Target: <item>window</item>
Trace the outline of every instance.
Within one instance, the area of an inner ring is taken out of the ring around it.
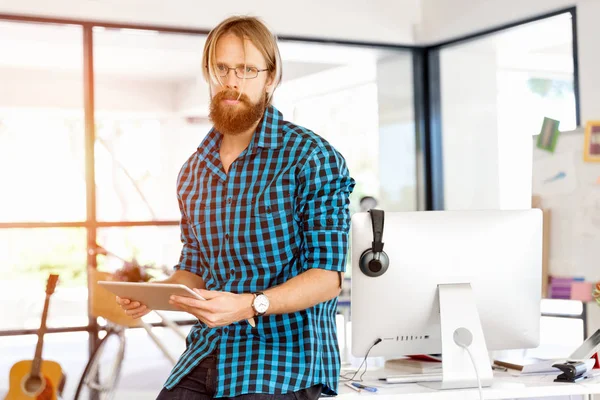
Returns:
[[[77,26],[0,22],[0,116],[0,191],[0,222],[28,222],[83,221],[86,217],[85,200],[84,135],[83,127],[82,28]]]
[[[99,221],[138,221],[179,220],[180,216],[176,195],[176,181],[179,170],[188,157],[194,152],[211,126],[208,116],[208,88],[201,75],[201,58],[205,38],[201,36],[126,29],[109,29],[94,27],[94,65],[96,101],[96,150],[97,213]]]
[[[212,125],[208,118],[209,92],[201,72],[201,57],[206,35],[94,26],[91,30],[93,46],[95,141],[95,175],[91,183],[86,173],[83,60],[84,26],[0,21],[0,123],[0,169],[0,185],[4,195],[0,197],[0,270],[7,278],[2,283],[6,309],[19,310],[8,314],[0,324],[0,330],[37,330],[43,305],[45,284],[49,273],[59,273],[60,280],[51,302],[48,325],[54,328],[87,326],[87,246],[99,245],[125,259],[171,268],[178,260],[181,247],[178,227],[180,216],[176,195],[176,180],[180,167],[198,146]],[[286,119],[309,128],[332,143],[344,155],[357,185],[351,199],[351,212],[359,211],[359,198],[373,195],[381,208],[392,211],[416,209],[416,147],[414,121],[412,51],[365,46],[279,40],[285,69],[284,79],[273,100]],[[99,255],[90,265],[109,271],[122,267],[122,260]],[[97,197],[88,203],[86,187],[94,183]]]
[[[574,92],[573,39],[571,13],[565,13],[440,49],[441,90],[445,209],[528,208],[531,203],[531,175],[522,171],[531,171],[532,136],[539,134],[544,117],[561,120],[560,130],[570,130],[576,127],[576,102]]]
[[[274,103],[284,114],[287,119],[312,130],[327,140],[344,155],[351,173],[357,184],[351,198],[351,212],[359,211],[359,201],[364,196],[374,196],[378,202],[378,207],[390,211],[408,211],[417,209],[416,145],[415,136],[412,75],[412,54],[406,51],[290,42],[282,42],[281,49],[285,71],[284,76],[290,76],[275,93]]]
[[[0,320],[0,330],[11,329],[39,329],[44,304],[46,283],[50,273],[59,274],[59,281],[50,303],[47,323],[49,327],[87,326],[86,234],[84,229],[76,228],[53,228],[51,229],[0,229],[0,272],[3,277],[0,281],[0,291],[3,303],[3,316]]]

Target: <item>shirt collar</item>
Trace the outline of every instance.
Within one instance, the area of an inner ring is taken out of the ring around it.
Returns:
[[[257,148],[270,148],[274,149],[280,147],[282,142],[280,129],[283,122],[283,116],[281,112],[270,104],[266,109],[260,122],[257,127],[252,139],[247,149],[249,153],[255,152]],[[201,158],[207,157],[210,153],[214,152],[218,153],[222,139],[222,134],[213,127],[198,147],[198,152]]]
[[[283,122],[283,114],[273,106],[271,105],[266,109],[262,119],[258,126],[251,143],[254,142],[256,147],[269,148],[278,148],[281,144],[281,133],[280,128]]]

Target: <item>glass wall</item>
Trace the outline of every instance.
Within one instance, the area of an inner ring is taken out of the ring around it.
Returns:
[[[276,92],[274,102],[288,120],[311,129],[334,145],[346,158],[352,175],[357,183],[351,199],[352,212],[360,211],[359,202],[363,196],[373,196],[378,202],[378,207],[390,211],[408,211],[417,209],[416,149],[414,120],[412,54],[405,51],[375,49],[362,47],[290,42],[282,42],[281,48],[284,65],[284,76],[290,76]]]
[[[0,136],[0,223],[39,223],[84,221],[86,217],[84,140],[82,27],[70,25],[0,22]],[[87,325],[87,297],[85,289],[86,231],[81,228],[64,227],[48,229],[0,229],[0,291],[4,310],[0,325],[0,330],[38,328],[43,307],[46,278],[50,272],[59,273],[61,282],[52,300],[60,306],[50,308],[48,323],[49,327],[61,327]]]
[[[209,94],[200,69],[204,37],[156,32],[94,28],[94,38],[97,109],[96,168],[98,191],[98,218],[103,221],[174,220],[180,218],[175,196],[175,179],[182,164],[195,150],[211,126],[208,116]],[[284,64],[284,80],[275,93],[274,103],[289,121],[305,126],[330,141],[346,157],[352,174],[357,179],[357,187],[352,199],[353,210],[357,210],[360,198],[367,195],[375,197],[386,210],[416,210],[416,172],[411,53],[362,47],[281,41],[280,47]]]
[[[39,327],[48,273],[58,273],[61,279],[51,300],[48,327],[80,330],[88,328],[86,275],[88,238],[122,258],[169,270],[178,260],[181,247],[179,235],[179,212],[176,196],[176,178],[182,164],[194,152],[212,125],[208,117],[209,94],[201,73],[201,55],[206,35],[99,27],[92,27],[95,116],[95,182],[86,182],[83,26],[0,21],[0,170],[0,270],[3,274],[0,289],[4,312],[0,325],[0,333],[33,332]],[[376,198],[379,207],[393,212],[417,209],[416,148],[414,121],[412,56],[411,50],[281,40],[280,44],[284,65],[284,79],[273,100],[287,120],[305,126],[331,142],[345,157],[357,185],[351,200],[351,212],[360,211],[359,202],[364,195]],[[65,398],[71,398],[88,356],[87,332],[49,333],[43,355],[60,362],[68,376]],[[8,371],[15,360],[32,358],[37,337],[30,335],[0,337],[0,350],[7,355],[0,365],[0,396],[8,386]],[[111,272],[123,266],[122,259],[98,255],[92,266]],[[161,382],[170,368],[168,364],[143,373],[158,374]],[[95,184],[96,198],[88,204],[85,191],[88,184]],[[126,370],[142,355],[128,354]],[[88,210],[95,205],[96,220],[87,220]],[[64,352],[64,343],[73,342],[75,352]],[[126,388],[133,391],[147,388],[133,384]],[[141,376],[141,369],[131,367],[131,374]],[[172,318],[187,318],[176,313],[168,313]],[[145,332],[127,334],[146,338]]]
[[[539,134],[544,117],[560,120],[560,130],[570,130],[576,128],[576,101],[574,91],[573,43],[571,13],[567,13],[541,20],[440,49],[441,90],[445,209],[528,208],[531,204],[532,136]]]
[[[124,29],[107,29],[96,26],[93,31],[94,47],[94,67],[96,104],[96,143],[95,147],[98,221],[141,221],[176,220],[180,218],[176,195],[176,178],[181,166],[195,150],[211,126],[207,118],[208,90],[201,77],[201,59],[205,36]]]
[[[82,28],[75,26],[6,22],[0,21],[0,113],[0,173],[0,222],[57,221],[85,221],[85,187],[83,133]]]
[[[0,290],[3,308],[3,316],[0,320],[0,330],[35,329],[39,327],[44,304],[46,283],[49,273],[58,273],[60,281],[51,300],[47,324],[54,328],[87,325],[87,294],[85,264],[86,260],[86,231],[80,228],[60,228],[38,229],[0,229],[0,271],[3,277],[0,281]]]

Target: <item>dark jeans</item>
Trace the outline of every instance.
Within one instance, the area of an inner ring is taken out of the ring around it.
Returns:
[[[163,388],[156,400],[212,400],[216,389],[216,356],[212,354],[201,361],[199,365],[178,383],[175,387],[170,390]],[[319,398],[322,390],[322,385],[316,385],[309,388],[298,391],[285,394],[269,394],[259,393],[242,395],[231,398],[237,400],[315,400]]]

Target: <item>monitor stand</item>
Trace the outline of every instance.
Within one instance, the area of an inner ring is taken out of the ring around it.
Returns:
[[[470,283],[462,283],[458,284],[442,284],[438,285],[440,311],[442,354],[442,382],[423,382],[418,384],[435,389],[447,389],[474,388],[478,387],[476,373],[468,352],[455,341],[466,343],[472,355],[478,371],[482,387],[491,385],[493,377],[490,361],[472,289]]]

